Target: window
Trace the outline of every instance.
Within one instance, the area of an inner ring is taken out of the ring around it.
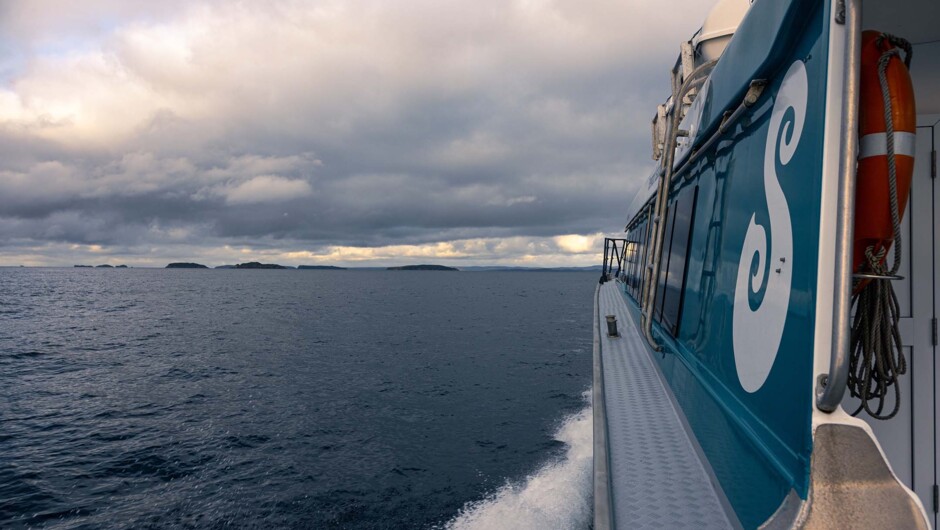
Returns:
[[[631,242],[633,250],[632,255],[632,262],[629,269],[627,285],[631,294],[635,300],[639,301],[641,296],[643,276],[645,269],[648,232],[648,223],[645,221],[635,226],[629,233],[628,238]]]
[[[644,222],[641,228],[640,236],[642,241],[642,256],[637,273],[637,285],[636,287],[638,298],[642,298],[643,294],[643,290],[645,287],[643,283],[646,277],[647,271],[647,266],[649,255],[649,245],[651,226],[648,222]]]
[[[666,235],[664,239],[663,254],[660,266],[659,287],[654,315],[666,329],[674,335],[678,334],[686,272],[688,252],[691,239],[698,190],[697,186],[690,186],[680,191],[669,210],[666,227]]]
[[[676,210],[680,203],[678,199],[668,206],[664,217],[665,221],[661,257],[658,271],[656,297],[653,309],[653,317],[658,321],[662,322],[662,318],[663,306],[665,298],[666,285],[668,278],[668,265],[671,246],[675,224],[675,216]]]

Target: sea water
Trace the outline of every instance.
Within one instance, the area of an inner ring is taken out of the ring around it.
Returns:
[[[0,527],[70,528],[587,528],[591,513],[591,421],[587,395],[591,374],[591,305],[596,274],[592,273],[4,268],[0,270]]]

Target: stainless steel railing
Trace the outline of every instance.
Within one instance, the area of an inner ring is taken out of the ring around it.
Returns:
[[[820,377],[816,389],[816,407],[822,411],[829,412],[835,411],[843,399],[848,377],[851,319],[852,264],[857,144],[861,21],[859,0],[845,0],[844,21],[846,34],[843,82],[842,123],[840,134],[841,143],[839,165],[835,260],[830,364],[828,373]]]

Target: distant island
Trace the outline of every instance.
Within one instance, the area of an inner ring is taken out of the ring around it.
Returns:
[[[602,269],[602,265],[597,265],[581,267],[525,267],[494,265],[486,266],[470,265],[460,268],[431,264],[419,264],[390,267],[352,267],[351,270],[397,270],[440,271],[491,272],[596,272]],[[281,269],[304,270],[350,270],[350,268],[331,265],[309,265],[289,266],[256,262],[248,262],[235,265],[227,264],[211,267],[193,262],[173,262],[164,267],[168,269],[186,268],[195,269]],[[97,265],[75,264],[73,268],[115,268],[126,269],[131,267],[124,264],[117,265],[105,264]]]
[[[507,266],[466,266],[461,271],[478,272],[598,272],[602,270],[602,265],[592,265],[594,266],[574,267],[529,267]]]
[[[205,265],[189,262],[175,262],[167,265],[165,268],[170,269],[186,268],[191,269],[205,269],[209,268]]]
[[[410,265],[395,267],[389,267],[385,270],[407,270],[430,271],[459,271],[459,269],[453,267],[449,267],[440,265],[423,264],[419,265]]]
[[[242,263],[235,266],[236,269],[289,269],[293,267],[289,267],[277,264],[265,264],[258,262],[248,262],[246,263]]]

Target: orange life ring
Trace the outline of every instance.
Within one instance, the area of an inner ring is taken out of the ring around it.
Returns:
[[[863,31],[861,42],[860,89],[859,98],[859,147],[857,171],[853,263],[853,271],[859,272],[866,268],[867,260],[865,250],[872,246],[875,254],[882,250],[889,251],[894,239],[890,202],[889,179],[884,102],[878,71],[878,63],[884,53],[895,48],[886,35],[876,31]],[[916,112],[913,86],[907,66],[897,53],[889,59],[885,72],[890,100],[893,124],[899,218],[903,218],[909,196],[914,164],[914,150],[916,135]]]

